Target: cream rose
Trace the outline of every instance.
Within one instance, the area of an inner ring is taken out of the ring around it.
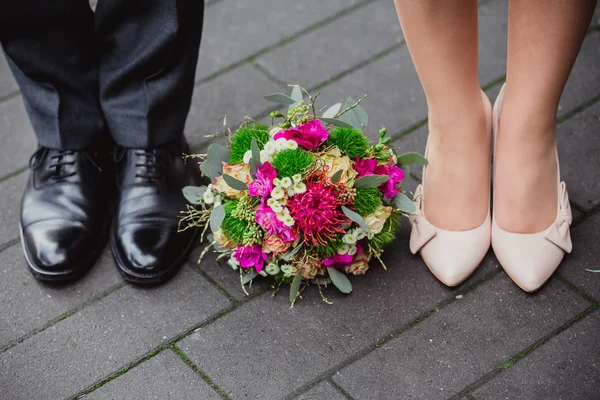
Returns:
[[[326,174],[326,176],[330,179],[341,170],[342,172],[339,182],[344,184],[349,188],[353,187],[354,182],[358,174],[353,168],[351,159],[346,156],[342,156],[339,148],[334,148],[320,155],[328,168]]]
[[[263,252],[268,253],[273,253],[274,256],[276,256],[287,251],[291,245],[289,243],[285,243],[281,238],[275,235],[268,235],[263,239],[262,244],[263,248]]]
[[[370,259],[366,252],[358,255],[354,258],[353,262],[350,266],[346,266],[345,269],[346,273],[350,273],[354,275],[361,275],[365,273],[369,268],[369,263]]]
[[[251,181],[251,177],[248,164],[229,165],[228,163],[223,162],[223,174],[226,174],[248,185]],[[244,192],[242,191],[231,188],[224,180],[222,176],[220,176],[215,179],[215,183],[212,184],[212,189],[224,194],[230,198],[237,199],[241,198]]]
[[[391,206],[379,206],[374,213],[368,215],[364,217],[365,222],[370,229],[372,234],[377,234],[381,232],[386,221],[391,214],[392,208]]]
[[[225,248],[229,248],[233,249],[237,247],[235,243],[228,237],[226,236],[222,230],[223,229],[219,229],[218,231],[213,233],[213,237],[215,242],[219,245]]]

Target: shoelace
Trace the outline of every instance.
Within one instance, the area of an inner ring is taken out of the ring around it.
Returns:
[[[137,178],[143,179],[150,183],[157,180],[161,180],[165,179],[164,170],[165,166],[164,161],[164,156],[158,153],[154,150],[138,150],[134,153],[140,158],[144,157],[143,158],[143,162],[141,161],[135,164],[136,167],[145,167],[146,171],[146,174],[138,173],[136,175]]]
[[[77,163],[74,161],[69,161],[68,157],[75,154],[75,150],[51,150],[47,148],[41,147],[32,156],[30,160],[30,168],[33,169],[37,168],[42,161],[47,155],[51,151],[55,153],[49,158],[53,161],[48,165],[48,169],[53,170],[54,174],[49,178],[55,181],[62,181],[77,174],[77,169],[75,168],[69,172],[67,166],[71,166]],[[98,171],[102,171],[93,158],[86,150],[80,150],[90,162]]]

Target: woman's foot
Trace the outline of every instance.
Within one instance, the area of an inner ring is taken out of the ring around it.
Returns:
[[[489,99],[483,97],[476,107],[468,107],[469,111],[461,115],[455,115],[450,118],[440,119],[430,111],[430,129],[427,154],[429,163],[426,169],[427,179],[423,179],[425,198],[424,202],[425,216],[434,227],[450,231],[465,231],[478,227],[485,221],[490,205],[490,161],[491,135],[486,123],[486,109],[489,109]],[[483,101],[488,103],[485,107]]]
[[[554,113],[544,115],[517,96],[513,96],[508,85],[502,107],[502,115],[500,120],[494,164],[495,172],[495,189],[494,206],[496,223],[504,231],[515,233],[536,233],[547,229],[557,218],[557,179],[556,150],[556,122]]]

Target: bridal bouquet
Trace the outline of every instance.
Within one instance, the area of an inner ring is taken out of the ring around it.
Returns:
[[[316,107],[315,98],[298,86],[294,86],[291,95],[279,94],[267,95],[266,99],[289,107],[286,113],[275,111],[271,113],[272,123],[268,126],[248,120],[236,131],[227,133],[230,140],[229,149],[216,143],[210,146],[207,154],[188,156],[201,159],[200,170],[213,182],[206,186],[184,188],[183,193],[190,204],[182,216],[181,229],[192,227],[210,228],[212,232],[210,243],[201,256],[211,247],[215,248],[233,269],[239,270],[242,287],[259,275],[273,278],[278,284],[291,284],[290,300],[293,304],[303,289],[311,283],[321,286],[332,284],[345,294],[353,290],[347,275],[360,275],[366,272],[372,259],[380,260],[385,246],[393,242],[400,224],[400,217],[415,210],[412,201],[402,192],[400,185],[405,175],[401,167],[410,164],[422,164],[427,162],[420,154],[408,153],[397,156],[384,129],[379,130],[379,143],[371,144],[366,134],[368,115],[358,102],[350,98],[343,104],[336,104],[321,113]]]

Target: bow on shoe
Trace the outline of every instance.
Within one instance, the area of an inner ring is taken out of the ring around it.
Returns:
[[[422,190],[422,185],[419,185],[415,192],[415,198],[413,202],[416,208],[414,212],[410,214],[409,219],[412,227],[410,239],[410,249],[413,254],[415,254],[432,239],[436,236],[437,231],[427,220],[424,215],[423,209]]]
[[[561,182],[558,217],[554,224],[551,227],[545,238],[568,253],[572,252],[572,243],[570,233],[570,226],[572,222],[572,214],[568,194],[565,183]]]

